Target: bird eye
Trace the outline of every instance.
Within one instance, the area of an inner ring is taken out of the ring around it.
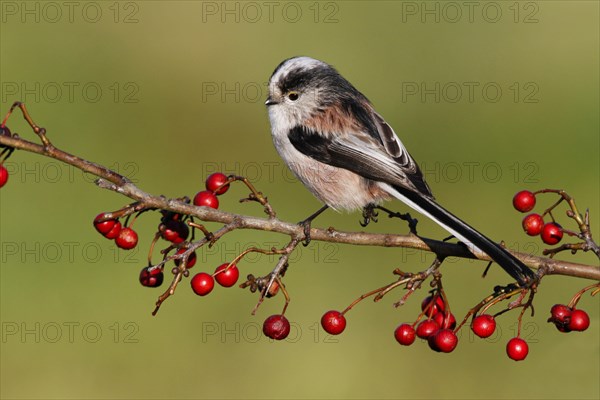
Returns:
[[[288,97],[291,101],[295,101],[299,98],[299,94],[296,92],[289,92]]]

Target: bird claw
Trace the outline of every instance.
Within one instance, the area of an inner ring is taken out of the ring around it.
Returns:
[[[362,227],[366,227],[372,220],[375,223],[379,221],[377,220],[378,214],[375,210],[376,206],[372,204],[369,204],[363,208],[362,217],[363,215],[363,221],[359,222]]]
[[[298,225],[303,227],[304,238],[303,243],[302,241],[304,247],[308,246],[308,245],[311,241],[311,234],[310,236],[311,225],[312,221],[324,211],[329,207],[325,205],[322,207],[310,216],[304,220],[298,223]]]
[[[298,223],[298,225],[303,227],[304,238],[302,242],[303,246],[305,247],[309,245],[311,241],[311,237],[310,233],[312,220],[308,219]]]
[[[369,204],[363,208],[363,221],[359,223],[365,228],[371,221],[377,222],[378,213],[376,209],[387,213],[389,218],[398,218],[408,222],[410,232],[416,235],[417,233],[416,227],[417,227],[418,220],[412,217],[409,213],[405,213],[395,212],[388,209],[384,207],[373,204]]]

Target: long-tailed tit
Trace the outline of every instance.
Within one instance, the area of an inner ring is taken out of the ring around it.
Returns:
[[[464,243],[471,251],[478,250],[488,255],[523,286],[533,282],[535,275],[530,269],[503,248],[449,212],[436,202],[418,166],[393,130],[375,110],[367,98],[331,66],[321,61],[307,57],[296,57],[285,60],[277,66],[269,81],[269,96],[266,102],[271,125],[274,144],[280,156],[302,183],[325,205],[337,210],[355,210],[378,205],[385,200],[396,198],[430,218]]]

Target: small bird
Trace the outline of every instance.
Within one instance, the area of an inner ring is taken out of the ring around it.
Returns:
[[[295,175],[325,206],[305,221],[309,222],[327,208],[350,211],[371,208],[380,205],[384,201],[396,198],[433,220],[465,244],[471,252],[478,250],[487,254],[522,286],[530,285],[535,279],[534,272],[506,250],[458,218],[437,203],[418,166],[394,131],[375,110],[369,100],[327,63],[308,57],[295,57],[281,61],[269,79],[269,95],[265,103],[268,109],[273,141],[278,153]]]

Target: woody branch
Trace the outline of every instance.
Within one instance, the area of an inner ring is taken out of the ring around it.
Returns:
[[[45,129],[37,127],[26,115],[28,122],[40,138],[42,145],[24,139],[16,135],[0,134],[0,145],[5,148],[9,148],[31,152],[63,162],[99,178],[95,182],[99,187],[114,191],[136,202],[134,209],[137,211],[142,210],[159,209],[192,216],[202,221],[232,224],[238,229],[246,229],[273,232],[290,236],[293,240],[304,237],[303,227],[277,218],[266,202],[265,211],[270,215],[266,218],[230,213],[211,208],[194,206],[179,199],[170,199],[160,195],[152,195],[142,190],[125,177],[103,166],[59,149],[48,140]],[[435,253],[439,257],[454,257],[492,261],[485,253],[472,254],[464,245],[450,243],[414,235],[388,234],[338,231],[332,228],[327,229],[311,228],[310,233],[312,240],[352,245],[411,248]],[[600,268],[593,266],[516,252],[511,252],[529,267],[537,269],[543,268],[545,275],[561,275],[596,280],[600,280]],[[105,217],[111,218],[110,212]]]

